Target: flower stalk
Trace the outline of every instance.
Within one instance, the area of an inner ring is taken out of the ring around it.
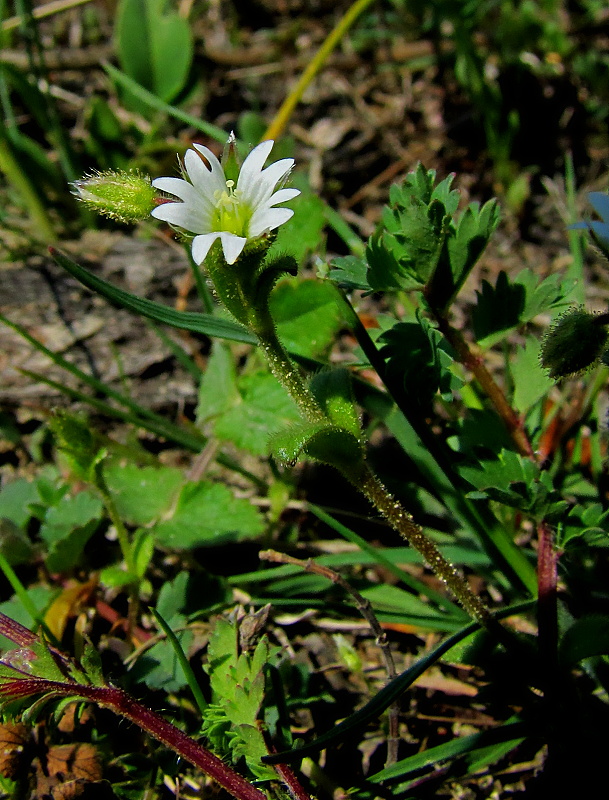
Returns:
[[[358,418],[349,393],[340,377],[335,383],[317,375],[308,386],[280,342],[269,309],[269,296],[277,278],[284,273],[294,274],[297,266],[290,257],[269,258],[268,252],[274,238],[274,230],[290,218],[293,211],[275,206],[296,196],[298,190],[275,187],[286,179],[293,165],[293,159],[283,159],[263,169],[273,145],[273,141],[265,141],[253,149],[238,172],[233,137],[226,148],[223,165],[205,146],[197,145],[187,151],[184,161],[184,178],[157,178],[152,186],[180,199],[157,206],[152,215],[193,234],[192,253],[195,264],[204,262],[220,299],[239,322],[249,327],[256,336],[272,373],[288,392],[310,425],[282,442],[278,455],[289,464],[303,453],[335,467],[365,495],[401,536],[415,548],[473,618],[488,627],[493,627],[490,612],[407,512],[371,471],[367,463]]]

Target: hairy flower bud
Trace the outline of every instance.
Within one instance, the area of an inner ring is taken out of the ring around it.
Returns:
[[[557,379],[578,373],[588,368],[600,358],[607,343],[608,335],[606,317],[588,312],[581,306],[569,310],[559,317],[545,335],[542,345],[540,358],[542,366],[548,370],[551,378]]]
[[[84,179],[73,182],[73,194],[95,212],[123,223],[134,223],[147,218],[158,203],[156,191],[152,186],[149,178],[136,172],[108,171],[96,173]]]

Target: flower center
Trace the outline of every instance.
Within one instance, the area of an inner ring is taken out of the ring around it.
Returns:
[[[212,225],[213,230],[232,233],[238,236],[247,237],[247,224],[251,216],[251,210],[242,200],[242,192],[234,188],[236,183],[232,180],[226,180],[226,190],[216,190],[214,197],[216,210]]]

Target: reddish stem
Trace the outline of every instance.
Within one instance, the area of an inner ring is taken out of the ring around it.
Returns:
[[[25,697],[38,694],[47,693],[80,697],[107,708],[128,719],[207,774],[238,800],[267,800],[265,794],[257,789],[238,773],[222,762],[219,758],[186,734],[157,714],[139,703],[122,690],[112,686],[86,686],[78,684],[56,682],[44,679],[31,678],[6,681],[0,685],[0,694],[11,697]]]
[[[537,568],[538,586],[538,636],[540,661],[547,691],[551,703],[557,676],[557,652],[558,630],[557,599],[557,575],[558,553],[554,546],[554,535],[549,525],[545,522],[541,522],[538,526],[538,564]]]

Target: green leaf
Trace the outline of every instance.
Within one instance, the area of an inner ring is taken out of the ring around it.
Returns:
[[[541,281],[532,270],[524,269],[512,282],[504,271],[500,272],[494,287],[486,281],[482,281],[482,290],[477,292],[478,300],[472,314],[472,321],[477,342],[483,347],[489,347],[506,336],[509,331],[532,320],[536,315],[554,310],[566,304],[572,285],[571,281],[562,281],[557,274],[551,275]]]
[[[276,459],[281,463],[293,466],[301,455],[305,455],[313,459],[351,473],[355,466],[363,461],[363,449],[359,437],[354,436],[351,432],[328,423],[322,422],[314,423],[302,422],[286,429],[275,435],[271,442],[271,451]]]
[[[196,547],[223,544],[257,536],[264,530],[263,519],[255,507],[246,499],[235,498],[226,485],[200,482],[184,484],[175,508],[171,517],[156,524],[153,529],[156,545],[177,550],[184,550]]]
[[[238,651],[238,629],[235,621],[219,617],[210,638],[208,649],[208,660],[205,670],[209,673],[212,692],[212,702],[203,715],[203,729],[213,746],[220,751],[230,749],[234,763],[244,756],[249,768],[258,779],[267,780],[276,778],[269,767],[261,763],[261,758],[269,753],[256,722],[264,699],[265,677],[265,667],[275,656],[265,635],[260,639],[253,654]]]
[[[578,504],[572,508],[558,531],[557,542],[557,547],[563,548],[572,543],[577,544],[577,540],[582,538],[588,546],[609,547],[609,510],[605,509],[600,503],[593,503],[585,506]]]
[[[9,519],[5,517],[0,516],[0,552],[11,566],[15,566],[21,564],[31,563],[35,554],[35,550],[26,532]]]
[[[163,640],[155,644],[141,656],[137,660],[131,672],[133,679],[138,682],[142,682],[152,689],[161,689],[166,692],[176,692],[188,684],[179,657],[169,641]],[[175,632],[178,643],[186,654],[193,641],[193,632],[187,630]],[[170,627],[174,630],[185,625],[186,619],[181,615],[175,615],[167,621]]]
[[[569,628],[565,632],[561,638],[559,645],[559,657],[562,664],[567,668],[573,667],[583,659],[595,656],[609,655],[609,616],[598,614],[590,614],[580,618]]]
[[[259,371],[241,376],[238,381],[239,394],[232,406],[219,416],[215,423],[214,430],[216,437],[230,441],[253,454],[263,456],[268,454],[270,438],[280,429],[299,419],[300,415],[295,404],[286,391],[273,376],[266,372]]]
[[[551,475],[547,472],[540,472],[539,467],[530,460],[508,450],[502,450],[496,459],[480,461],[477,466],[464,466],[459,469],[461,475],[485,495],[498,501],[521,510],[537,519],[560,519],[568,510],[568,503],[562,500],[559,494],[554,488]]]
[[[187,20],[172,12],[166,12],[167,0],[120,0],[117,12],[115,32],[118,58],[125,73],[165,102],[173,99],[184,87],[192,61],[193,49],[192,35]]]
[[[445,308],[460,290],[469,274],[486,247],[499,222],[499,208],[496,200],[490,200],[481,209],[477,203],[470,203],[459,218],[456,227],[452,228],[446,240],[446,246],[448,254],[436,272],[430,292],[430,300],[437,308]],[[444,266],[449,264],[449,269]]]
[[[418,316],[418,322],[399,322],[381,335],[378,340],[381,345],[380,354],[387,362],[388,373],[399,382],[410,402],[416,407],[428,410],[434,396],[439,390],[442,395],[450,395],[451,391],[458,388],[460,383],[450,370],[453,360],[448,351],[448,347],[442,335],[430,325],[426,319]]]
[[[377,584],[361,590],[361,594],[370,601],[376,613],[387,613],[393,615],[403,614],[418,619],[420,625],[423,629],[429,621],[434,621],[433,630],[442,630],[438,625],[444,619],[447,624],[446,630],[450,631],[454,630],[455,626],[463,623],[463,617],[456,608],[456,614],[448,614],[443,612],[411,593],[399,587],[387,584]]]
[[[223,342],[215,341],[202,379],[200,383],[196,415],[197,425],[201,427],[218,416],[227,411],[239,401],[239,392],[237,386],[237,374],[233,357],[231,351]]]
[[[47,569],[51,573],[64,573],[70,571],[78,564],[85,546],[98,527],[98,520],[93,520],[86,524],[73,528],[50,546],[45,560]]]
[[[107,486],[111,493],[118,512],[124,522],[132,525],[143,526],[161,517],[171,506],[184,481],[184,477],[180,469],[165,466],[155,467],[141,467],[133,463],[124,463],[115,460],[104,466],[104,476]]]
[[[308,253],[317,253],[323,248],[323,232],[325,225],[325,205],[318,195],[312,193],[310,188],[300,179],[301,175],[295,175],[290,184],[301,190],[301,196],[293,203],[294,215],[290,220],[279,228],[277,237],[272,252],[287,253],[293,256],[298,264],[302,263]]]
[[[271,314],[277,326],[277,331],[283,344],[291,353],[314,358],[324,353],[334,341],[336,334],[343,322],[340,301],[336,288],[330,283],[313,280],[286,280],[279,283],[271,296],[270,305]]]
[[[131,557],[134,571],[137,578],[141,579],[144,577],[152,558],[154,550],[154,537],[150,531],[146,529],[138,529],[133,538],[131,545]]]
[[[188,668],[185,658],[193,640],[192,631],[178,631],[177,629],[186,625],[186,614],[196,612],[205,607],[209,599],[205,592],[201,590],[201,574],[194,575],[182,570],[170,581],[166,581],[161,587],[155,611],[159,623],[163,629],[169,628],[174,635],[158,642],[137,660],[132,672],[137,680],[144,683],[151,688],[161,688],[166,692],[176,691],[188,684],[193,686],[193,677]],[[195,687],[195,695],[200,706],[206,705],[201,695]]]
[[[46,611],[61,590],[60,589],[39,584],[34,584],[29,586],[26,593],[32,606],[37,612],[37,618],[42,619]],[[15,621],[27,627],[32,627],[33,618],[29,610],[25,608],[19,597],[13,595],[10,599],[0,604],[0,611]],[[15,644],[4,637],[0,635],[0,650],[4,652],[15,648]]]
[[[6,519],[11,521],[16,525],[21,528],[25,526],[32,515],[29,509],[30,504],[39,501],[40,498],[36,482],[23,479],[18,479],[2,486],[0,493],[0,518]]]
[[[518,348],[510,365],[514,386],[513,405],[516,411],[524,414],[539,400],[544,396],[555,383],[540,365],[540,341],[533,337],[527,337],[524,347]]]
[[[101,519],[103,506],[99,497],[91,491],[83,490],[74,495],[66,493],[58,503],[47,510],[39,535],[48,546],[52,545],[63,539],[75,528],[84,526],[91,522],[97,523]]]
[[[367,279],[368,264],[364,259],[351,255],[333,259],[328,277],[335,283],[349,291],[357,289],[367,291],[371,289]]]
[[[358,413],[356,409],[350,372],[343,368],[334,368],[332,369],[324,369],[314,375],[311,380],[310,385],[311,390],[316,399],[329,418],[335,425],[348,431],[358,439],[361,435],[361,427]]]
[[[254,335],[237,323],[207,314],[191,312],[181,312],[159,303],[144,299],[118,288],[89,272],[58,251],[52,248],[51,253],[58,264],[65,269],[89,289],[103,296],[111,302],[137,314],[174,327],[209,336],[213,336],[251,344],[257,343]]]
[[[409,174],[402,187],[392,186],[390,193],[390,205],[385,208],[382,217],[382,226],[370,240],[365,254],[369,265],[368,282],[373,290],[407,290],[425,285],[433,276],[438,266],[447,236],[451,229],[451,217],[458,204],[458,193],[450,190],[451,176],[434,187],[435,171],[426,171],[419,163],[416,171]]]

